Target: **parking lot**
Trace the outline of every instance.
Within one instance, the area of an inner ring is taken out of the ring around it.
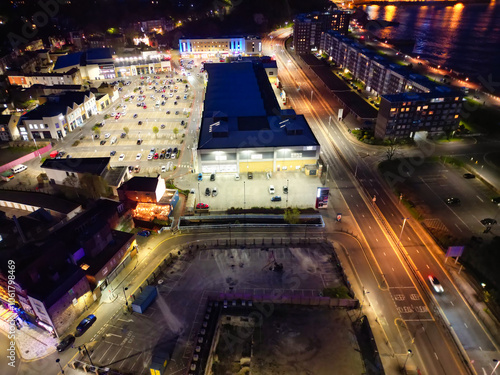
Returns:
[[[252,180],[245,174],[240,174],[240,180],[235,180],[235,173],[227,173],[217,174],[214,181],[210,181],[210,174],[203,174],[203,181],[197,181],[197,174],[189,174],[175,181],[177,185],[181,189],[195,190],[196,202],[208,204],[211,211],[222,211],[232,207],[237,208],[267,207],[282,208],[291,207],[308,208],[315,207],[317,187],[323,186],[317,176],[308,176],[301,172],[276,172],[268,179],[266,173],[254,172]],[[271,201],[271,197],[281,196],[281,201]],[[272,184],[276,192],[272,195],[269,191]],[[213,188],[217,188],[217,196],[212,196]],[[288,194],[284,193],[283,186],[288,186]],[[207,187],[210,192],[209,196],[205,195]]]
[[[276,290],[295,295],[316,296],[325,287],[333,287],[342,285],[342,281],[329,260],[331,248],[326,245],[307,248],[292,247],[233,249],[210,249],[193,252],[192,256],[177,260],[156,278],[159,295],[144,314],[124,314],[120,311],[108,322],[103,338],[95,342],[91,348],[91,358],[96,365],[104,365],[113,369],[125,371],[136,374],[147,374],[151,356],[151,350],[159,340],[164,340],[179,335],[176,348],[165,373],[172,374],[187,368],[194,350],[192,339],[196,334],[204,318],[208,296],[231,290],[235,293],[254,294],[272,294]],[[271,254],[284,266],[284,273],[271,271],[268,266]]]
[[[120,93],[120,100],[112,104],[107,113],[110,117],[105,119],[98,139],[90,128],[83,129],[78,146],[65,150],[73,157],[99,157],[110,156],[111,151],[117,151],[112,158],[113,165],[129,165],[136,162],[138,153],[142,153],[142,159],[146,160],[148,152],[153,146],[159,151],[164,148],[179,148],[185,140],[185,134],[195,94],[190,83],[178,74],[168,79],[163,73],[160,79],[154,79],[155,76],[149,76],[149,79],[138,77],[122,87]],[[153,128],[158,128],[158,133],[154,133]],[[142,140],[142,144],[137,144],[138,139]],[[150,160],[155,163],[160,163],[156,160]],[[120,158],[121,153],[125,156]]]

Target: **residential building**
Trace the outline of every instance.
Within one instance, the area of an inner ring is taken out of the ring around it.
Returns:
[[[0,115],[0,141],[7,142],[19,138],[19,132],[17,128],[18,123],[20,118],[20,114],[11,114],[7,115]]]
[[[207,85],[198,143],[195,163],[197,172],[208,173],[236,173],[286,171],[304,171],[311,166],[315,169],[320,151],[320,146],[303,115],[298,115],[292,110],[281,110],[275,96],[267,75],[261,63],[243,61],[238,63],[224,64],[205,64],[207,76]]]
[[[262,43],[260,37],[246,36],[248,37],[232,37],[210,38],[201,38],[179,39],[179,49],[182,57],[191,57],[200,56],[204,58],[214,57],[219,58],[224,58],[229,56],[248,55],[261,55],[262,51]]]
[[[375,136],[380,139],[387,138],[413,138],[416,132],[425,132],[430,136],[436,135],[449,134],[458,128],[459,124],[459,116],[461,111],[463,99],[463,93],[443,86],[428,93],[421,93],[409,92],[382,96],[378,115],[375,126]]]
[[[34,241],[20,241],[17,247],[8,249],[0,253],[0,309],[11,308],[20,319],[36,324],[54,334],[61,335],[100,297],[109,283],[130,259],[135,253],[135,235],[115,230],[120,222],[124,209],[122,203],[105,199],[101,199],[88,209],[52,231],[45,232],[45,238]],[[5,299],[7,288],[7,258],[16,262],[15,301]]]
[[[96,49],[101,48],[110,48],[116,50],[114,51],[119,51],[123,49],[126,45],[126,40],[125,35],[121,34],[109,34],[101,34],[91,35],[87,38],[87,42],[90,48]]]
[[[22,116],[18,126],[19,132],[23,140],[42,139],[60,139],[65,137],[67,133],[83,125],[86,120],[97,113],[96,100],[95,95],[90,91],[84,92],[69,92],[59,95],[53,95],[39,98],[41,105]]]
[[[82,77],[78,68],[75,67],[64,73],[43,73],[21,74],[9,73],[8,78],[10,85],[16,86],[20,86],[24,88],[28,88],[36,84],[48,86],[63,85],[82,85]]]
[[[372,51],[367,49],[352,39],[333,31],[329,31],[322,34],[321,45],[321,51],[327,54],[337,65],[351,73],[354,78],[363,82],[367,91],[377,95],[394,94],[410,91],[419,92],[429,92],[439,86],[425,77],[415,73],[405,67],[396,64],[379,55]]]
[[[321,36],[323,32],[333,30],[341,34],[347,34],[349,24],[352,12],[344,10],[333,9],[326,12],[316,12],[305,14],[299,14],[294,19],[293,36],[295,52],[299,54],[309,53],[312,50],[318,50],[320,47]]]

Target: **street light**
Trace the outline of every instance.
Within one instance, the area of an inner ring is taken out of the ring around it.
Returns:
[[[407,356],[403,366],[403,368],[406,372],[406,364],[408,360],[412,353],[412,350],[410,349],[408,349],[407,354]]]
[[[406,221],[410,218],[403,218],[403,223],[401,231],[399,237],[398,244],[402,243],[401,242],[401,239],[405,225]]]
[[[126,292],[127,289],[128,291],[128,287],[124,287],[123,290],[124,295],[126,304],[127,307],[128,305],[127,297],[125,292]]]
[[[62,374],[64,374],[64,371],[62,365],[60,363],[60,359],[58,358],[55,360],[56,362],[59,366]]]
[[[244,187],[244,211],[246,208],[246,188],[245,181],[243,181]]]

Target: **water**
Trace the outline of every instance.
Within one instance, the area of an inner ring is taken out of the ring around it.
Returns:
[[[387,5],[383,6],[373,5],[365,6],[364,9],[371,19],[381,19],[400,22],[399,27],[390,27],[380,30],[377,34],[380,38],[401,39],[412,39],[416,41],[413,53],[433,63],[465,73],[473,77],[481,76],[486,78],[490,73],[495,77],[500,77],[500,2],[493,1],[488,4],[457,4],[448,6],[440,5],[425,6],[407,5]]]

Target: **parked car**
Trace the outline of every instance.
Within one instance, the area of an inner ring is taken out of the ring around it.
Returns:
[[[204,203],[198,203],[196,206],[197,209],[208,209],[209,207],[209,205]]]
[[[218,195],[218,191],[216,187],[215,186],[212,190],[212,197],[216,197]]]
[[[143,141],[142,139],[138,139],[136,143],[137,145],[141,145]]]
[[[139,173],[140,171],[140,166],[138,165],[137,164],[134,168],[134,173]]]
[[[205,196],[210,196],[211,194],[210,188],[208,186],[205,191]]]
[[[283,186],[283,192],[284,194],[288,194],[288,186]]]
[[[121,161],[123,161],[125,157],[125,154],[122,154],[120,155],[118,160]]]
[[[106,144],[106,140],[101,140],[100,143],[100,145],[102,145]]]
[[[210,177],[210,181],[215,181],[215,175],[213,172]]]
[[[462,176],[466,179],[474,179],[475,177],[475,175],[471,173],[466,173]]]
[[[125,138],[127,134],[123,132],[122,134],[121,132],[120,138]]]
[[[147,230],[143,230],[137,233],[139,236],[148,237],[151,235],[151,231]]]
[[[199,173],[197,177],[198,181],[202,181],[203,180],[203,176],[202,173]]]
[[[138,117],[138,114],[134,114],[133,117],[134,119]]]
[[[116,151],[114,150],[110,152],[110,156],[114,156],[116,153]]]
[[[138,121],[138,125],[142,125],[142,121]]]
[[[161,172],[166,172],[166,167],[164,164],[161,168]]]
[[[138,153],[136,157],[136,160],[140,160],[142,157],[142,153]]]
[[[239,174],[235,174],[234,179],[237,181],[241,180],[240,179],[240,175]]]
[[[81,336],[93,325],[96,320],[96,316],[92,314],[82,320],[79,324],[76,329],[75,336],[77,337]]]
[[[444,292],[444,290],[438,279],[434,276],[432,275],[428,275],[428,278],[431,284],[436,292],[440,293]]]
[[[253,179],[253,173],[252,172],[248,172],[247,174],[247,178],[249,179]]]
[[[273,185],[270,185],[269,188],[269,193],[271,194],[275,194],[275,189]]]
[[[278,202],[282,200],[280,196],[273,196],[271,199],[272,202]]]
[[[62,352],[75,342],[75,338],[74,335],[70,334],[63,338],[57,346],[57,348],[56,346],[58,352]]]

